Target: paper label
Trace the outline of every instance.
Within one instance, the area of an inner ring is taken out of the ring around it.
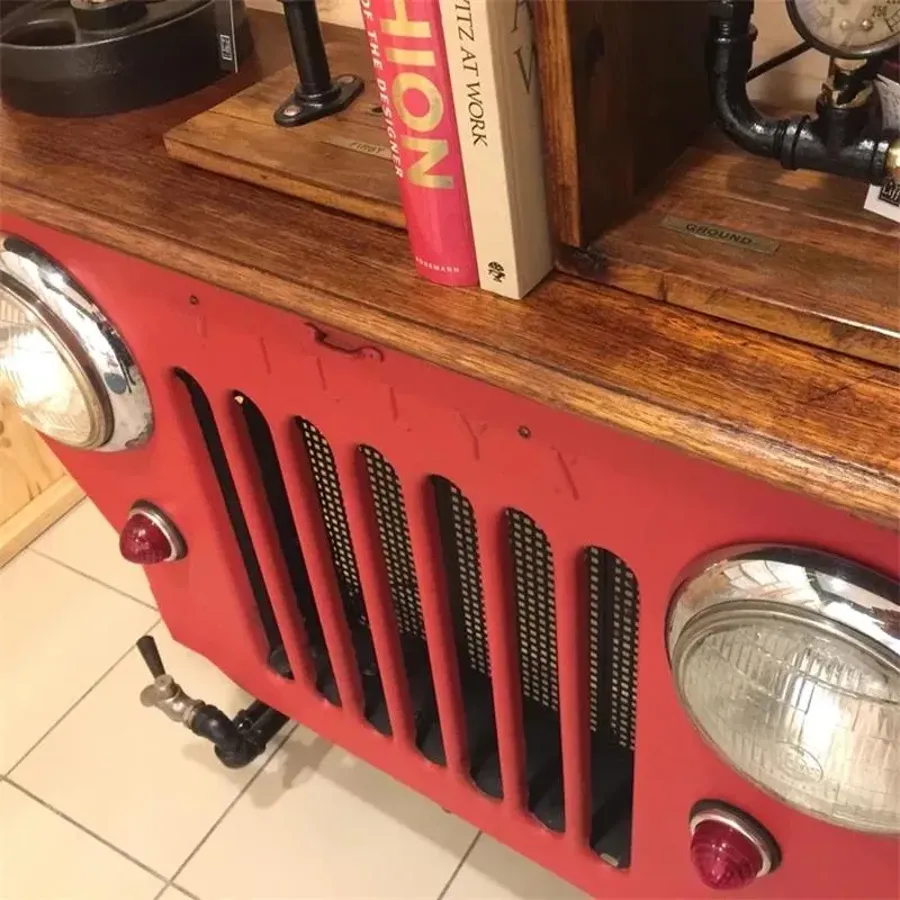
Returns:
[[[236,41],[236,30],[234,0],[214,0],[214,11],[217,33],[218,55],[221,70],[231,73],[237,72],[239,68]]]
[[[864,206],[868,210],[900,223],[900,182],[887,178],[881,186],[870,185]],[[881,100],[883,128],[900,131],[900,83],[878,75],[876,84]]]

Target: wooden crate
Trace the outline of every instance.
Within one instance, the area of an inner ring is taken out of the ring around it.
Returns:
[[[39,436],[23,423],[14,409],[0,404],[0,567],[25,547],[81,499],[83,493]]]

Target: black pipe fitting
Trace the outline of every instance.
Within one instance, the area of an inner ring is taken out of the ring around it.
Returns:
[[[857,178],[873,184],[881,184],[888,172],[888,155],[894,136],[885,134],[870,134],[877,104],[835,105],[830,98],[820,98],[818,119],[807,116],[776,119],[763,116],[749,100],[746,88],[756,30],[751,23],[754,0],[712,0],[711,9],[710,86],[716,121],[726,134],[742,148],[757,155],[778,159],[785,169],[808,169]]]
[[[242,742],[241,736],[238,732],[236,726],[226,714],[211,704],[204,704],[196,709],[190,723],[190,728],[193,733],[213,743],[217,749],[229,754],[235,753],[240,749]]]
[[[300,88],[303,97],[309,100],[327,103],[337,97],[340,88],[333,83],[327,58],[324,42],[321,37],[320,25],[315,2],[311,0],[282,0],[285,20],[296,65],[300,79]]]
[[[211,704],[203,704],[195,710],[190,725],[191,731],[214,744],[216,757],[228,768],[240,768],[249,764],[264,751],[268,743],[286,722],[288,717],[259,701],[254,701],[248,708],[239,712],[233,721],[223,712]]]
[[[155,681],[141,692],[141,700],[144,705],[157,707],[171,719],[187,727],[196,735],[213,743],[217,757],[227,768],[243,768],[262,754],[269,742],[288,720],[287,716],[258,700],[254,700],[246,709],[240,711],[233,720],[215,706],[189,697],[165,670],[154,637],[146,635],[138,640],[137,647]]]

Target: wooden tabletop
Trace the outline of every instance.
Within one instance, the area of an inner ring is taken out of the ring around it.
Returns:
[[[281,196],[264,189],[186,167],[166,156],[161,138],[168,129],[290,62],[280,19],[268,14],[252,15],[260,59],[235,77],[183,100],[130,114],[93,120],[47,120],[4,109],[0,115],[2,209],[295,312],[537,400],[703,457],[896,529],[900,495],[900,380],[895,369],[815,348],[567,276],[553,275],[523,303],[503,300],[473,289],[447,289],[417,278],[403,232]]]

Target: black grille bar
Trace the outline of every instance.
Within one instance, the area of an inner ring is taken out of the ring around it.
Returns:
[[[258,406],[244,392],[235,392],[234,398],[246,426],[258,473],[277,534],[281,552],[290,580],[295,602],[303,620],[318,691],[335,705],[340,705],[340,698],[322,628],[321,620],[313,596],[308,573],[290,506],[279,460],[270,428]]]
[[[285,677],[292,677],[284,646],[283,638],[277,624],[274,612],[233,477],[226,456],[213,411],[205,392],[197,381],[186,371],[176,368],[173,373],[187,392],[210,462],[213,468],[233,533],[235,537],[268,646],[270,666]]]

